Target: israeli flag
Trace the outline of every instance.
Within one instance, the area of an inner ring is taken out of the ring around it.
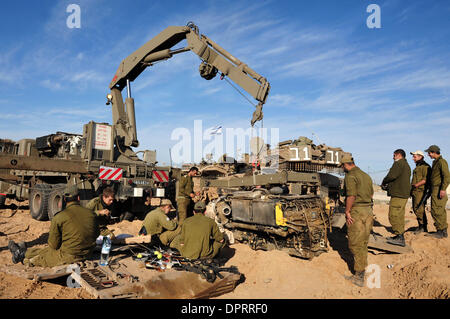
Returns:
[[[214,126],[216,127],[209,128],[207,131],[209,135],[221,135],[222,133],[222,126]]]

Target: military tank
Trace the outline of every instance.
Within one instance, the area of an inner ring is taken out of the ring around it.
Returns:
[[[343,173],[339,166],[339,161],[345,153],[341,148],[328,146],[324,144],[316,145],[306,137],[299,137],[298,139],[281,142],[275,149],[270,149],[261,156],[244,155],[241,162],[224,155],[216,162],[204,161],[198,164],[200,176],[194,178],[194,191],[200,194],[198,198],[207,202],[207,215],[215,220],[230,243],[238,242],[247,243],[254,249],[270,250],[275,249],[286,251],[289,255],[306,259],[311,259],[329,250],[327,235],[333,225],[335,213],[341,211],[340,191],[342,180],[338,175]],[[192,165],[185,165],[186,169]]]

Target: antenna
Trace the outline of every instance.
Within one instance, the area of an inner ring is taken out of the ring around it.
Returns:
[[[315,136],[319,143],[319,144],[323,144],[322,143],[319,137],[313,132],[312,131],[312,136]]]

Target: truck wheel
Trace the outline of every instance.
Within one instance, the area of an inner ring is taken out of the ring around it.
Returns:
[[[60,212],[63,208],[62,206],[63,202],[63,193],[66,186],[66,184],[57,184],[53,186],[48,198],[48,217],[51,221],[53,217],[54,217],[56,213]]]
[[[30,213],[33,218],[40,221],[48,220],[48,201],[49,195],[51,191],[51,186],[47,184],[36,184],[31,190],[29,198]]]

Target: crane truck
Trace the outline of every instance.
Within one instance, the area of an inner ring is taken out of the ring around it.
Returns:
[[[51,219],[61,208],[63,190],[67,184],[76,184],[80,190],[80,197],[82,206],[98,194],[105,185],[111,185],[116,191],[116,195],[124,210],[134,214],[142,213],[149,198],[156,197],[176,198],[176,182],[182,170],[171,167],[161,167],[156,165],[156,151],[143,150],[143,159],[139,158],[134,148],[139,146],[136,123],[135,106],[131,91],[131,84],[147,68],[152,66],[156,62],[167,60],[178,54],[189,51],[195,53],[200,59],[199,71],[202,78],[210,80],[220,73],[221,78],[228,77],[258,101],[251,121],[252,125],[263,118],[262,109],[271,87],[267,80],[206,36],[200,33],[198,27],[191,22],[184,26],[169,26],[130,55],[121,62],[109,86],[110,91],[107,95],[105,103],[111,107],[112,115],[112,124],[91,121],[84,125],[82,134],[59,132],[32,139],[24,139],[17,142],[14,147],[0,153],[0,187],[1,199],[8,197],[24,200],[28,198],[31,216],[37,220]],[[184,40],[188,43],[184,48],[172,48]],[[126,87],[127,97],[123,99],[122,92]]]

